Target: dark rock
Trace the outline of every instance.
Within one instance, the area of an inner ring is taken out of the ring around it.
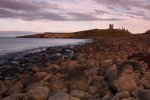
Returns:
[[[135,88],[132,92],[133,95],[137,98],[141,100],[150,100],[150,90],[146,89],[142,89],[137,87],[138,88]]]
[[[111,82],[113,79],[114,81],[114,79],[118,73],[117,68],[118,67],[114,64],[112,65],[107,68],[104,76],[105,78],[106,79]]]
[[[28,78],[23,82],[25,86],[27,86],[32,83],[37,82],[38,82],[42,79],[37,76],[32,76]]]

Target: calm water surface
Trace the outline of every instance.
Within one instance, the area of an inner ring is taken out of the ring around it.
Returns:
[[[28,50],[33,50],[33,49],[35,50],[40,48],[49,47],[55,46],[68,45],[73,45],[81,43],[89,42],[91,40],[87,39],[56,39],[40,38],[21,38],[5,37],[0,37],[0,56],[3,55],[5,55],[11,53],[22,52]]]

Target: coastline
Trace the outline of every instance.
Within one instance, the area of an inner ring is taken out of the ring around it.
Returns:
[[[135,35],[123,37],[116,37],[95,39],[90,43],[86,43],[82,45],[50,47],[43,51],[32,53],[25,55],[22,59],[18,60],[12,62],[11,68],[7,66],[0,67],[1,72],[0,80],[1,78],[0,85],[1,87],[0,92],[0,96],[4,100],[17,100],[15,99],[7,99],[13,97],[20,98],[24,98],[21,100],[28,100],[32,99],[39,100],[55,100],[57,97],[62,96],[62,100],[68,100],[66,98],[71,98],[69,100],[109,100],[113,98],[114,100],[119,99],[125,98],[128,100],[133,100],[139,98],[137,93],[142,93],[142,91],[147,91],[146,89],[150,88],[149,84],[150,68],[149,70],[150,64],[150,34],[146,35]],[[5,65],[11,63],[8,61]],[[150,94],[149,90],[148,93]]]

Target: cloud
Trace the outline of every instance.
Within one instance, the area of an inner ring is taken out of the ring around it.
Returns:
[[[14,10],[20,10],[27,11],[34,10],[38,10],[41,9],[37,6],[31,3],[29,3],[24,1],[20,2],[22,1],[12,0],[0,0],[0,7],[3,8]]]
[[[33,0],[0,0],[0,18],[9,18],[20,19],[28,21],[39,20],[61,21],[119,21],[127,19],[123,17],[123,13],[125,13],[134,16],[141,16],[146,19],[150,18],[146,15],[142,15],[142,13],[136,12],[134,11],[130,12],[130,10],[133,10],[133,7],[137,7],[137,8],[141,7],[143,9],[148,9],[150,8],[150,4],[139,0],[94,0],[88,0],[85,2],[78,0],[73,0],[69,2],[67,0],[63,0],[63,3],[61,3],[57,1],[51,1],[45,0],[47,1]],[[86,6],[90,6],[85,9],[82,8]],[[116,13],[116,9],[120,11]],[[121,10],[119,9],[122,8]]]

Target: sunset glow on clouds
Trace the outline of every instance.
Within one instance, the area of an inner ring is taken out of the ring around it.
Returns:
[[[63,32],[76,31],[95,28],[107,28],[110,23],[115,24],[115,28],[124,27],[130,29],[128,30],[134,33],[143,32],[144,32],[149,29],[150,29],[150,1],[148,0],[0,0],[0,31],[9,31],[13,30],[22,31],[47,32],[45,31],[59,32]]]

